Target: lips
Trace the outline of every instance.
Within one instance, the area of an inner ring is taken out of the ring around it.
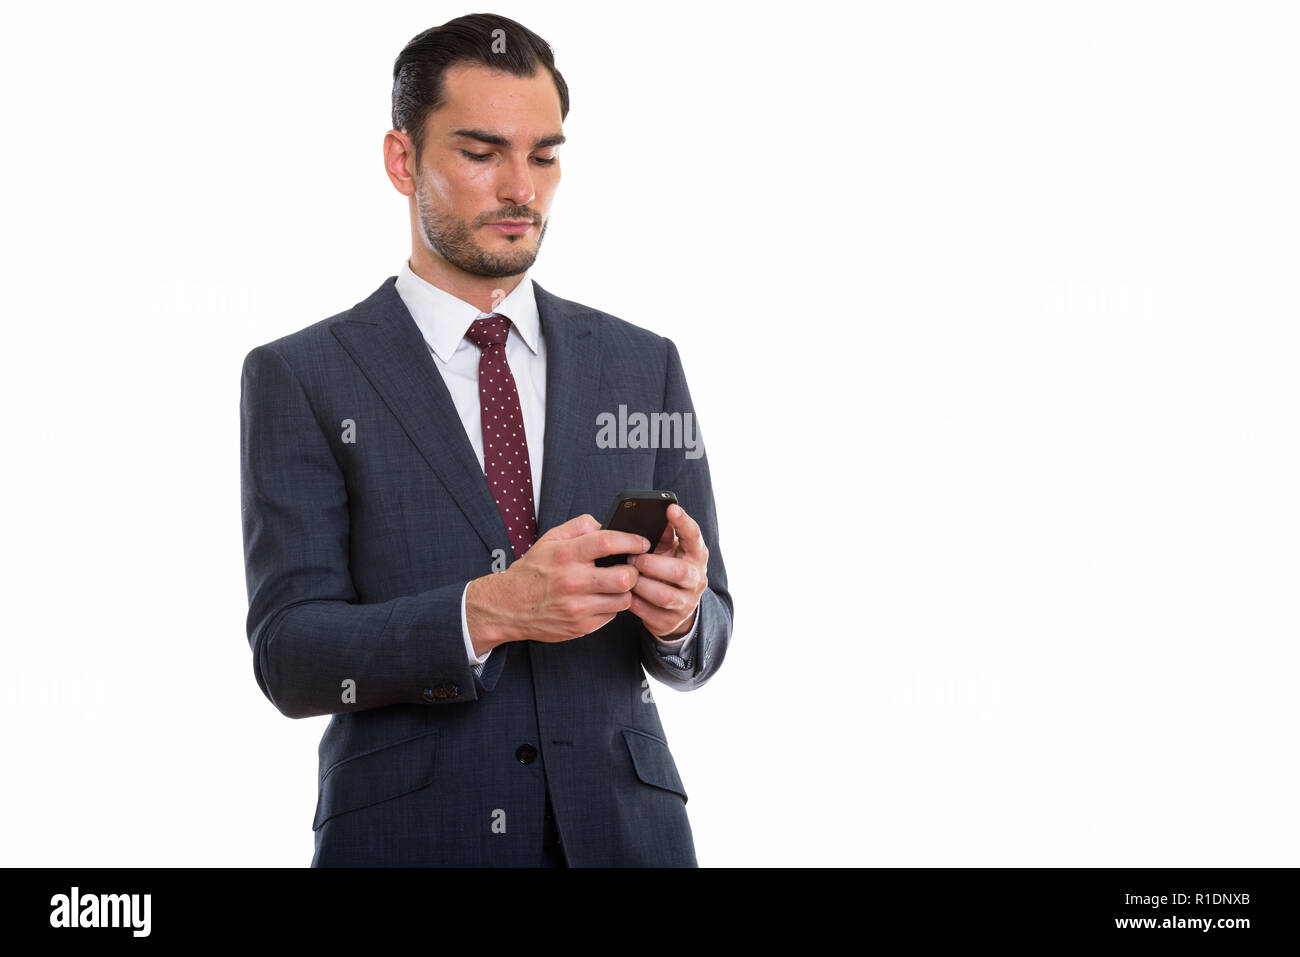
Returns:
[[[486,224],[487,228],[491,228],[505,234],[521,234],[534,226],[532,222],[527,220],[521,221],[504,220]]]

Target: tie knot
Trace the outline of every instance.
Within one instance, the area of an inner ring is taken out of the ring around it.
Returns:
[[[465,336],[481,349],[493,344],[504,344],[507,340],[510,325],[510,321],[507,317],[494,314],[490,317],[475,319]]]

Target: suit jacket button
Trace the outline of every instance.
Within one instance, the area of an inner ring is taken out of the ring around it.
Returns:
[[[518,747],[515,753],[516,758],[523,764],[529,764],[533,762],[537,756],[537,749],[529,744],[525,744]]]

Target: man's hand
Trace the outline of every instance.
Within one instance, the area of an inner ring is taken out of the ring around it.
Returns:
[[[551,529],[535,541],[523,557],[512,563],[504,572],[489,574],[470,582],[466,595],[466,621],[476,655],[505,642],[524,640],[560,642],[590,634],[630,607],[639,573],[633,565],[625,564],[605,568],[594,565],[595,558],[619,554],[640,555],[651,547],[646,538],[632,533],[601,529],[598,520],[585,513]]]
[[[676,638],[687,634],[694,624],[700,598],[708,583],[707,570],[708,551],[697,523],[678,504],[671,504],[667,511],[669,525],[652,553],[635,555],[630,562],[640,574],[632,589],[630,610],[639,617],[651,634],[660,638]]]

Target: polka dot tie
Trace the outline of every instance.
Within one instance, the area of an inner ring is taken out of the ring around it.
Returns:
[[[478,374],[485,474],[508,533],[515,558],[521,558],[537,537],[536,522],[529,455],[516,384],[507,362],[505,346],[511,322],[506,316],[494,315],[474,321],[466,335],[481,351]]]

